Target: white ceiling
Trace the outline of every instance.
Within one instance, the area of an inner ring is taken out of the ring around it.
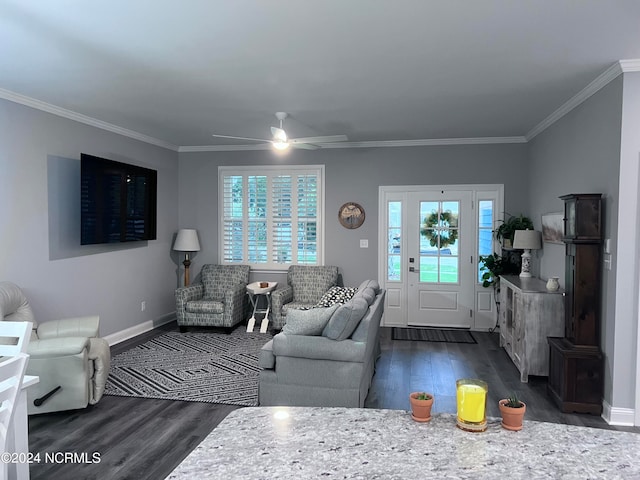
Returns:
[[[211,138],[212,133],[269,138],[269,126],[278,124],[273,112],[286,111],[292,116],[284,123],[290,136],[346,134],[352,142],[374,141],[490,137],[523,137],[620,59],[640,59],[640,1],[634,0],[228,0],[0,0],[0,94],[6,98],[25,96],[178,146],[193,146],[250,143]]]

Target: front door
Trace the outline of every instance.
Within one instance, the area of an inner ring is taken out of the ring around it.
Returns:
[[[405,257],[408,276],[408,326],[448,327],[469,328],[472,322],[474,309],[474,288],[476,280],[474,270],[474,252],[476,243],[474,236],[474,218],[472,212],[472,192],[459,190],[441,190],[435,191],[410,192],[407,198],[407,252]]]

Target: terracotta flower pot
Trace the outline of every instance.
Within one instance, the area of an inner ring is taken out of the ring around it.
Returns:
[[[422,392],[414,392],[410,394],[410,401],[412,413],[412,419],[419,422],[427,422],[431,420],[431,410],[434,400],[433,394],[427,393],[430,398],[427,400],[420,400],[416,397]]]
[[[526,409],[526,404],[521,401],[522,407],[516,408],[505,406],[509,399],[503,399],[499,401],[499,407],[502,417],[502,425],[506,430],[518,431],[523,428],[523,420]]]

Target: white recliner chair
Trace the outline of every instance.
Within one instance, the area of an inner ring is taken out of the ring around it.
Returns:
[[[30,356],[27,369],[27,375],[38,375],[39,383],[27,389],[28,397],[28,414],[34,414],[84,408],[99,401],[103,395],[110,366],[110,348],[105,339],[99,337],[99,316],[81,317],[50,321],[38,325],[26,297],[18,286],[11,282],[0,282],[0,321],[26,321],[34,323],[27,352]]]

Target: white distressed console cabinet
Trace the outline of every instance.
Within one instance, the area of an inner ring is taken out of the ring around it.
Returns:
[[[546,337],[553,337],[564,336],[564,290],[553,292],[547,291],[545,282],[537,278],[521,278],[516,275],[500,276],[500,346],[504,348],[520,372],[522,382],[528,382],[528,375],[549,376],[549,348]]]

